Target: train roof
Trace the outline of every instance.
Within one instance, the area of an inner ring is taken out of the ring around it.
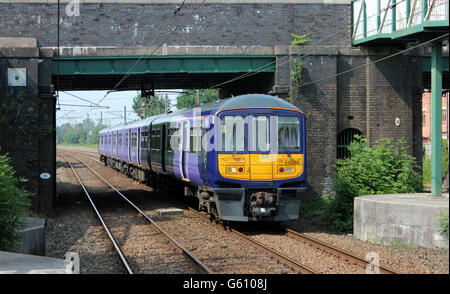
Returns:
[[[125,125],[123,124],[116,126],[103,129],[98,133],[110,132],[125,129],[138,128],[149,125],[153,122],[163,122],[175,116],[179,116],[191,114],[194,108],[201,108],[202,115],[208,114],[212,114],[229,109],[232,109],[248,107],[277,108],[294,110],[296,111],[300,111],[300,109],[283,99],[276,96],[272,96],[263,94],[247,94],[219,100],[203,104],[190,108],[178,110],[170,113],[154,116]]]

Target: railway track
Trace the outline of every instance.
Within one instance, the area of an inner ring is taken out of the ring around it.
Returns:
[[[280,253],[261,243],[227,226],[227,230],[246,240],[248,242],[260,249],[263,252],[269,255],[283,263],[292,268],[297,272],[301,274],[315,274],[320,273],[314,269],[304,265]],[[186,207],[189,211],[202,218],[209,220],[209,216],[192,208],[185,205],[181,203],[176,204]],[[89,155],[82,154],[78,154],[91,160],[103,165],[101,162]],[[89,167],[92,172],[98,177],[105,181],[100,175]],[[86,164],[79,159],[78,160],[86,165]]]
[[[304,234],[282,227],[285,235],[289,237],[297,240],[310,246],[334,256],[348,263],[353,264],[365,269],[370,265],[370,261],[368,261],[351,253],[319,240],[310,237]],[[222,224],[226,229],[258,247],[263,251],[269,254],[280,261],[296,269],[299,273],[310,274],[315,274],[320,273],[319,271],[310,267],[306,266],[266,245],[230,227],[225,225],[221,222],[217,222]],[[379,265],[378,268],[380,274],[397,274],[398,272],[384,265]],[[176,203],[185,206],[188,210],[202,218],[209,220],[209,216],[204,213],[180,203]],[[104,165],[99,160],[89,155],[79,154],[98,163]],[[90,153],[92,151],[82,150]]]
[[[217,223],[222,225],[229,231],[233,233],[242,238],[248,242],[256,246],[266,253],[270,254],[271,256],[288,265],[296,269],[299,273],[304,274],[320,274],[317,270],[302,264],[292,259],[280,252],[275,250],[252,238],[226,225],[222,221],[217,221]],[[209,220],[209,216],[205,213],[196,210],[190,207],[187,207],[188,210],[202,218]]]
[[[69,156],[80,162],[85,167],[101,181],[115,191],[117,195],[118,195],[136,210],[164,236],[177,248],[183,252],[202,272],[209,274],[214,274],[214,272],[207,267],[203,262],[172,237],[145,213],[126,197],[109,182],[100,175],[87,164],[81,160],[69,154],[59,155],[59,156],[68,163],[81,186],[96,214],[108,235],[124,266],[129,274],[134,274],[124,255],[122,250],[99,212],[95,204],[78,174],[73,166],[69,161],[65,159],[65,156]]]
[[[286,235],[292,238],[294,238],[302,242],[321,250],[325,251],[342,259],[348,262],[359,266],[365,269],[370,266],[370,262],[349,252],[334,246],[300,233],[284,227],[281,229],[285,230]],[[378,268],[380,274],[398,274],[398,272],[383,265],[379,265]]]

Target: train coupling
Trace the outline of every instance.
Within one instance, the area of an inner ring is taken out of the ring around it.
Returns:
[[[254,217],[260,217],[273,216],[276,212],[277,208],[276,207],[276,202],[275,200],[277,196],[276,194],[267,192],[255,192],[250,197],[250,211]]]

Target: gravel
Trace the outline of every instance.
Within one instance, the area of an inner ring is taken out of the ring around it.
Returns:
[[[158,217],[158,209],[179,208],[158,196],[152,189],[129,178],[112,169],[84,157],[79,158],[89,164],[150,216],[156,218],[158,223],[189,250],[196,255],[215,272],[227,274],[236,273],[294,273],[292,269],[261,253],[257,248],[218,226],[202,219],[185,210],[183,216]],[[102,228],[84,199],[74,177],[64,164],[58,163],[58,199],[55,217],[48,220],[47,231],[47,255],[61,258],[67,250],[75,251],[80,254],[82,272],[91,273],[124,272],[116,253]],[[285,223],[287,227],[348,251],[363,258],[372,251],[379,255],[381,264],[403,273],[449,273],[449,249],[432,249],[416,246],[375,244],[355,239],[352,235],[338,234],[328,231],[326,226],[317,219],[302,219]],[[101,209],[108,209],[108,221],[115,221],[114,232],[136,264],[151,263],[159,270],[143,269],[143,272],[160,273],[168,273],[177,272],[169,265],[164,267],[165,263],[187,266],[189,262],[180,257],[180,253],[175,251],[167,251],[167,241],[154,242],[157,233],[135,212],[118,209],[118,203],[110,200],[116,196],[104,191],[105,206]],[[257,240],[323,273],[364,273],[365,269],[348,263],[328,253],[319,250],[282,234],[257,228],[246,232]],[[84,150],[77,152],[93,158],[99,158],[97,153]],[[165,243],[166,253],[163,258],[160,252]],[[192,273],[187,268],[183,268],[180,273]]]
[[[286,226],[292,229],[337,247],[348,251],[364,259],[371,251],[377,253],[380,259],[380,263],[402,273],[417,274],[449,274],[449,250],[441,248],[427,248],[414,245],[386,245],[376,244],[356,239],[353,235],[345,234],[339,234],[329,231],[324,223],[317,219],[299,219],[301,220],[289,222]]]
[[[273,273],[296,273],[293,269],[260,252],[257,248],[250,244],[243,244],[242,239],[225,230],[221,227],[211,223],[185,210],[182,216],[158,217],[158,209],[177,208],[149,189],[114,170],[85,158],[81,160],[89,164],[134,203],[151,217],[157,219],[158,224],[171,234],[174,238],[194,254],[216,273],[228,274]],[[162,273],[166,274],[177,273],[189,274],[200,272],[197,268],[192,271],[193,264],[182,254],[166,239],[155,238],[159,235],[147,221],[135,211],[126,207],[122,200],[92,178],[86,168],[76,168],[98,208],[116,239],[120,245],[132,268],[139,273]],[[58,171],[58,184],[60,193],[64,198],[67,191],[80,189],[74,186],[73,179],[67,179],[67,171],[63,171],[64,167],[60,167]],[[52,232],[47,235],[47,242],[52,244],[49,248],[71,247],[73,251],[77,251],[81,247],[73,246],[73,239],[56,239],[60,236]],[[61,216],[68,215],[61,210],[56,216],[52,223],[63,227],[66,234],[75,226],[70,218]],[[99,266],[95,254],[88,255],[80,252],[80,260],[92,258],[92,262],[86,262],[81,266],[93,263],[97,264],[92,270],[88,269],[83,272],[104,272]],[[83,241],[96,244],[96,240],[88,240],[89,236],[83,236]],[[102,246],[107,247],[111,242],[102,238]],[[94,223],[98,222],[93,217],[92,213],[87,213]],[[56,231],[54,226],[49,226],[50,231]],[[84,205],[87,211],[92,209]],[[77,161],[68,158],[72,163]],[[50,254],[58,255],[55,251]],[[94,245],[92,251],[97,250]],[[70,211],[70,206],[65,208]]]

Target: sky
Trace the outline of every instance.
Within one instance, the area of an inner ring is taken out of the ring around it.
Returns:
[[[81,106],[68,106],[71,105],[90,105],[89,101],[93,103],[98,103],[105,95],[108,91],[59,91],[59,100],[57,106],[61,109],[56,111],[56,122],[57,126],[67,123],[75,124],[81,122],[88,117],[95,121],[96,125],[100,121],[100,117],[102,116],[103,124],[106,125],[112,126],[123,123],[124,105],[126,108],[127,114],[126,112],[127,123],[139,119],[139,118],[132,108],[133,99],[140,91],[126,91],[112,92],[99,104],[110,108],[83,107]],[[176,104],[176,98],[179,94],[173,92],[182,91],[180,90],[167,90],[170,92],[156,92],[159,94],[165,95],[167,94],[172,105]],[[86,100],[80,99],[70,95],[71,94],[77,96]],[[170,109],[175,110],[174,105]]]

